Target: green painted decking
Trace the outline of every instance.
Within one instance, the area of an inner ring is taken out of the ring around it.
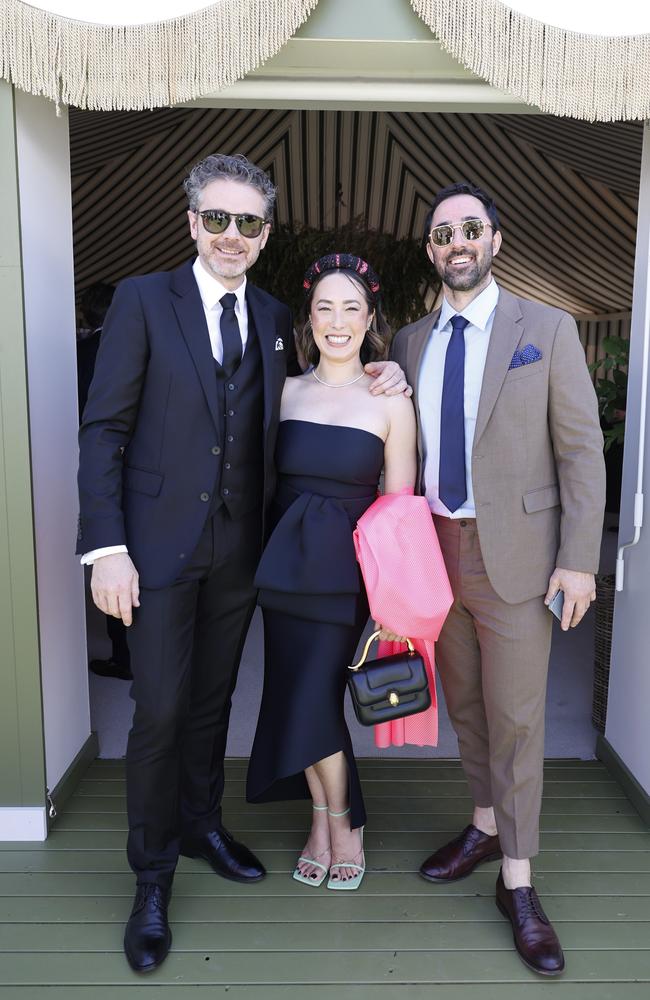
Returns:
[[[224,819],[231,830],[261,856],[270,873],[264,882],[248,887],[218,879],[202,862],[180,859],[170,910],[174,950],[161,968],[142,978],[131,972],[122,954],[122,934],[133,896],[133,879],[123,854],[126,828],[123,762],[95,761],[64,809],[45,844],[4,844],[0,850],[0,994],[3,999],[178,1000],[224,997],[237,1000],[533,1000],[549,989],[561,1000],[645,1000],[650,996],[650,831],[600,762],[547,761],[542,816],[542,850],[535,863],[535,882],[547,912],[556,925],[567,954],[567,972],[561,980],[542,980],[526,969],[513,951],[510,928],[493,903],[498,863],[489,864],[461,883],[434,887],[415,874],[422,859],[465,825],[470,807],[467,785],[457,761],[361,760],[360,768],[369,816],[366,838],[368,873],[360,891],[348,894],[301,886],[288,877],[303,842],[309,813],[306,802],[250,806],[244,801],[245,760],[228,761]]]

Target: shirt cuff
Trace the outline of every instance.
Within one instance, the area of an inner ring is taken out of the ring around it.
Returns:
[[[96,560],[104,556],[120,553],[128,553],[128,548],[124,545],[116,545],[96,549],[82,555],[81,560],[81,565],[93,565]]]

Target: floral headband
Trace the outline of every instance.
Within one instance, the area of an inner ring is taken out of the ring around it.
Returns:
[[[309,292],[317,278],[328,271],[345,270],[355,272],[364,282],[374,297],[380,292],[380,283],[377,274],[366,261],[352,254],[346,253],[333,253],[322,257],[312,264],[305,274],[303,281],[304,292]]]

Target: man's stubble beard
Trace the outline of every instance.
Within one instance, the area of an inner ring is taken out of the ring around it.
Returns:
[[[475,256],[473,265],[463,273],[455,273],[448,261],[445,265],[443,272],[438,271],[439,276],[445,285],[449,288],[455,291],[469,291],[477,287],[484,279],[490,270],[492,262],[492,253],[488,250],[480,262]]]
[[[251,264],[247,261],[240,264],[233,262],[232,266],[224,265],[211,255],[205,257],[205,262],[211,273],[218,278],[233,278],[240,277],[246,274]]]
[[[252,251],[248,253],[244,262],[240,264],[233,262],[232,267],[227,264],[223,264],[212,254],[205,254],[203,259],[206,266],[216,278],[243,278],[250,270],[262,251],[262,247],[258,247],[257,252]]]

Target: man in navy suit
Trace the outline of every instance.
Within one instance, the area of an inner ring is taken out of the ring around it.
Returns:
[[[267,242],[276,190],[265,173],[242,157],[216,155],[195,166],[186,181],[189,225],[199,256],[175,271],[130,278],[120,284],[107,317],[80,435],[80,524],[78,550],[93,565],[92,590],[96,606],[129,625],[135,711],[127,749],[128,859],[138,881],[135,902],[125,933],[125,953],[134,970],[145,971],[163,962],[171,943],[166,910],[178,855],[202,857],[223,877],[248,883],[264,878],[264,867],[245,846],[234,841],[221,822],[225,746],[232,693],[245,636],[254,607],[253,575],[261,551],[264,506],[274,490],[273,456],[283,382],[296,362],[291,317],[288,307],[246,282],[246,274]]]
[[[166,909],[178,855],[204,858],[221,877],[253,883],[266,875],[260,861],[224,829],[221,820],[225,746],[231,699],[245,636],[255,604],[253,577],[262,547],[264,510],[275,490],[273,457],[285,375],[297,373],[291,316],[288,307],[246,281],[246,275],[268,240],[276,189],[265,173],[242,156],[213,155],[194,166],[185,183],[190,231],[199,255],[175,271],[130,278],[120,283],[106,320],[80,434],[80,525],[77,551],[93,566],[91,588],[97,607],[128,625],[135,715],[127,746],[128,860],[137,878],[137,892],[123,941],[127,958],[136,971],[152,970],[164,960],[172,943]],[[394,363],[389,369],[375,364],[376,391],[400,392],[406,385]]]

